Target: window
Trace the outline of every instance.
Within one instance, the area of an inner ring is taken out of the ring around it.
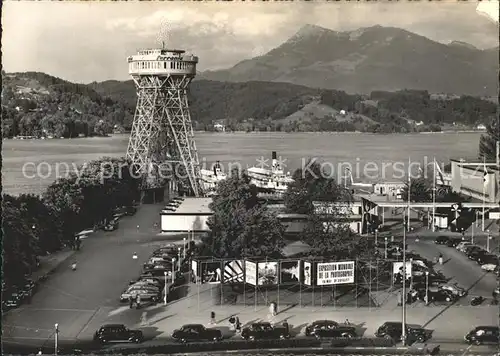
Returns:
[[[168,68],[167,67],[167,62],[163,62],[164,66],[164,69]]]
[[[174,69],[174,62],[170,62],[170,69]]]

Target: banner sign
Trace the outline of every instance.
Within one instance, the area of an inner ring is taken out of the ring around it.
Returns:
[[[341,262],[317,263],[317,285],[330,285],[343,284],[354,283],[355,263],[354,261],[345,261]]]
[[[258,285],[278,285],[278,262],[258,262]]]
[[[194,279],[196,282],[197,284],[198,282],[198,262],[196,260],[192,260],[191,264],[191,268]]]
[[[395,280],[397,276],[400,275],[402,276],[403,272],[403,262],[394,262],[393,265],[393,273]],[[410,279],[412,275],[412,265],[411,261],[407,261],[406,264],[406,279]]]
[[[280,264],[280,279],[279,284],[295,283],[299,283],[300,279],[300,260],[295,261],[282,261]]]
[[[310,262],[304,262],[304,284],[310,286],[311,286],[312,282],[312,267]]]
[[[221,283],[221,262],[211,261],[200,261],[201,267],[202,283],[207,283],[216,284]]]
[[[224,262],[224,266],[223,283],[242,283],[244,280],[243,261],[239,260],[234,260],[232,261],[226,261]]]
[[[256,286],[257,282],[257,270],[256,263],[254,262],[249,261],[245,261],[245,282],[252,285]]]

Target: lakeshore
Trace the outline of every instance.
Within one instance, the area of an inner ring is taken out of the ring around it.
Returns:
[[[438,135],[404,134],[390,134],[386,135],[359,133],[289,133],[273,132],[251,133],[203,133],[197,132],[195,136],[201,167],[210,169],[211,164],[218,160],[226,171],[231,164],[244,168],[256,165],[259,159],[270,159],[271,151],[276,151],[284,160],[285,170],[292,172],[310,158],[315,157],[336,167],[346,162],[363,167],[371,162],[380,168],[384,164],[389,167],[383,172],[379,172],[380,179],[392,180],[394,171],[393,164],[397,162],[406,163],[409,157],[416,162],[430,162],[435,157],[439,163],[448,163],[450,158],[476,156],[480,133],[442,133]],[[128,135],[122,134],[104,138],[83,138],[68,140],[4,140],[2,149],[3,161],[2,175],[4,192],[10,194],[39,193],[55,180],[57,174],[64,176],[66,169],[75,169],[81,164],[104,156],[115,157],[125,156],[128,142]],[[366,177],[354,176],[355,180],[362,181]]]

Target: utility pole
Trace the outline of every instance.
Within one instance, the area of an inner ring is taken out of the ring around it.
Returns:
[[[482,206],[482,230],[484,233],[485,229],[485,210],[486,190],[486,186],[488,175],[487,177],[486,162],[484,154],[483,157],[483,194],[482,201],[483,199]]]
[[[434,233],[435,229],[435,216],[436,206],[435,208],[436,202],[436,163],[435,156],[433,162],[434,162],[433,173],[433,194],[432,198],[433,198],[432,217],[432,230]]]
[[[408,164],[409,162],[408,169],[408,207],[407,211],[408,219],[408,227],[407,225],[408,232],[410,231],[410,227],[411,215],[410,208],[411,190],[411,169],[410,171],[411,163],[411,159],[409,156],[409,159]]]

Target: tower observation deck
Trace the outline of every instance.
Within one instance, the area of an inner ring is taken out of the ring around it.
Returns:
[[[127,151],[127,156],[143,177],[142,186],[143,190],[164,187],[168,181],[194,196],[199,196],[203,195],[200,182],[200,175],[199,162],[188,104],[187,92],[188,86],[196,74],[197,57],[182,50],[166,49],[146,49],[140,51],[135,55],[128,57],[129,72],[135,84],[137,92],[137,104]]]

